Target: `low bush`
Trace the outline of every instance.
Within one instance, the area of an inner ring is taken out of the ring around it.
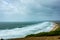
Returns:
[[[36,34],[32,34],[25,37],[35,37],[46,36],[55,36],[60,35],[60,28],[56,29],[55,31],[47,32],[43,32]]]

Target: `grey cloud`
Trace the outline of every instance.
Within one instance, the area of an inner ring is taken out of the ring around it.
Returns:
[[[60,4],[59,6],[60,0],[0,0],[0,6],[1,4],[0,9],[0,15],[1,13],[0,17],[1,21],[3,19],[7,21],[15,21],[13,20],[18,21],[34,21],[47,20],[60,20],[59,18],[60,16]],[[1,17],[1,15],[2,15],[2,16]]]

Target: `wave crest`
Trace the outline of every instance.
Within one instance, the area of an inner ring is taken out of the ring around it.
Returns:
[[[54,23],[52,22],[45,22],[41,23],[29,26],[20,28],[8,29],[4,30],[0,30],[0,37],[5,39],[16,38],[22,38],[28,35],[32,34],[36,34],[42,32],[48,32],[52,30],[54,26]]]

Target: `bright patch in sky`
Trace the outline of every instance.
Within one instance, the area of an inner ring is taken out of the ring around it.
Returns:
[[[24,21],[35,21],[48,20],[60,20],[60,0],[0,0],[0,21],[21,21],[19,22]]]

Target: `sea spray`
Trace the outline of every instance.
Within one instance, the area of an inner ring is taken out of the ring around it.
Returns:
[[[37,24],[24,27],[20,28],[9,29],[5,30],[0,30],[0,37],[4,39],[8,39],[15,38],[23,38],[28,35],[32,34],[36,34],[42,32],[47,32],[51,31],[54,26],[54,23],[52,22],[42,22],[44,23],[39,23]]]

